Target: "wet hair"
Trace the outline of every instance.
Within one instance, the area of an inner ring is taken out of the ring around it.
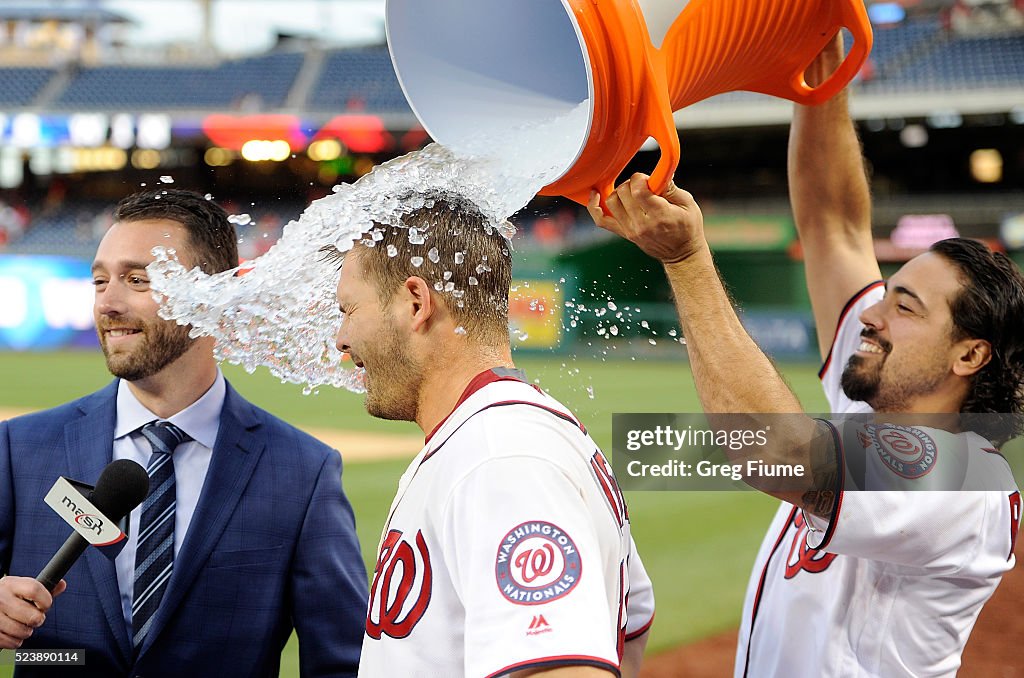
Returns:
[[[937,242],[929,249],[954,264],[960,272],[962,287],[951,303],[954,341],[969,338],[986,340],[991,346],[991,360],[972,377],[970,392],[961,407],[961,413],[967,415],[1000,415],[965,417],[966,427],[983,435],[994,443],[1000,445],[1024,432],[1024,315],[1024,279],[1019,268],[1004,254],[991,252],[984,244],[970,239],[954,238]]]
[[[239,262],[236,230],[224,209],[214,202],[193,191],[169,188],[135,193],[122,199],[115,208],[114,219],[118,222],[133,222],[152,219],[166,219],[179,223],[186,229],[188,236],[188,248],[194,264],[207,274],[228,270],[237,266]]]
[[[512,272],[511,246],[508,240],[472,202],[455,195],[427,196],[426,206],[414,210],[402,217],[402,226],[376,224],[354,248],[367,279],[372,282],[385,307],[409,277],[416,276],[425,280],[435,292],[443,296],[453,318],[469,335],[489,341],[508,342],[508,302]],[[331,247],[323,249],[328,259],[341,262],[344,255]],[[421,245],[410,242],[413,227],[424,240]]]

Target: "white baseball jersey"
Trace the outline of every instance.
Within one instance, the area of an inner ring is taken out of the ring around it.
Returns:
[[[520,669],[573,664],[595,665],[617,673],[624,642],[645,632],[653,619],[653,592],[631,537],[626,506],[605,457],[570,412],[558,402],[502,369],[479,374],[449,417],[438,426],[402,478],[383,535],[371,589],[359,676],[498,676]]]
[[[748,588],[739,638],[735,676],[800,678],[845,676],[900,677],[955,676],[962,652],[978,615],[1005,572],[1014,567],[1013,547],[1020,521],[1021,500],[1007,464],[987,440],[973,433],[954,434],[926,427],[873,426],[851,421],[833,425],[841,453],[849,460],[845,482],[864,488],[896,480],[898,488],[959,476],[966,485],[1001,491],[971,492],[919,491],[840,491],[831,519],[823,520],[783,502],[760,549]],[[859,312],[882,297],[881,283],[863,290],[845,309],[822,379],[833,411],[871,411],[864,403],[851,403],[841,391],[838,377],[860,342]]]

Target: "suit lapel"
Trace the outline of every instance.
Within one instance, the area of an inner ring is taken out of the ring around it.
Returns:
[[[254,432],[260,425],[251,405],[241,398],[228,383],[217,439],[199,501],[183,543],[175,560],[173,572],[163,599],[140,651],[140,657],[148,651],[182,601],[221,536],[248,484],[264,449],[264,440]]]
[[[112,461],[113,437],[116,415],[117,379],[112,384],[78,406],[83,415],[65,425],[65,445],[69,472],[72,479],[94,484],[103,470]],[[104,614],[118,643],[123,658],[127,661],[131,658],[131,646],[121,604],[121,596],[114,561],[107,558],[96,548],[88,548],[84,556],[95,585]]]

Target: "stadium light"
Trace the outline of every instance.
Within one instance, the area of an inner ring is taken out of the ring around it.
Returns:
[[[996,149],[978,149],[971,153],[970,160],[970,168],[972,176],[978,183],[997,183],[1001,181],[1003,177],[1003,158],[1000,152]]]
[[[291,154],[291,148],[287,141],[281,140],[250,140],[243,144],[241,150],[241,154],[244,159],[251,162],[270,161],[280,162],[286,160]]]
[[[204,155],[204,160],[207,165],[213,167],[222,167],[230,165],[235,160],[235,155],[233,151],[220,147],[212,147],[207,149]]]
[[[143,149],[132,152],[131,161],[132,166],[138,169],[149,170],[154,169],[160,165],[161,160],[161,156],[158,151],[150,149]]]
[[[310,159],[318,162],[335,160],[342,155],[343,148],[339,141],[332,139],[324,139],[312,142],[307,150],[307,153]]]

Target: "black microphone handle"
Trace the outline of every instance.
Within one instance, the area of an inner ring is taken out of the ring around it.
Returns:
[[[36,578],[48,591],[52,592],[69,570],[85,551],[89,545],[88,541],[76,532],[70,535],[63,545],[52,558]]]

